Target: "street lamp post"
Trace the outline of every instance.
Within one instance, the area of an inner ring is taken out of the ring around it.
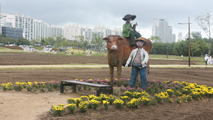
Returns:
[[[188,23],[177,23],[180,24],[188,24],[188,37],[189,43],[188,41],[189,47],[188,45],[189,53],[189,68],[190,66],[190,23],[191,25],[190,21],[190,17],[188,17]]]

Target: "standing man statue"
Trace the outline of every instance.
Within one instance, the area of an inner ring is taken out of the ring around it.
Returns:
[[[142,89],[146,89],[148,84],[147,83],[146,70],[146,66],[148,62],[149,58],[149,56],[147,52],[143,49],[143,45],[144,46],[146,45],[146,41],[142,38],[137,38],[139,39],[135,39],[135,40],[137,47],[136,49],[132,50],[132,51],[126,63],[125,67],[128,67],[128,65],[132,60],[132,68],[130,80],[129,85],[131,87],[135,87],[135,84],[138,73],[139,71],[141,82],[141,87]]]
[[[136,36],[136,38],[140,38],[141,37],[140,32],[139,34],[136,30],[137,23],[133,24],[133,25],[132,27],[132,22],[136,17],[136,15],[134,15],[128,14],[124,16],[123,20],[127,22],[123,25],[123,35],[122,33],[123,37],[130,37],[130,43],[131,41],[130,45],[133,46],[135,46],[136,45],[134,41]]]

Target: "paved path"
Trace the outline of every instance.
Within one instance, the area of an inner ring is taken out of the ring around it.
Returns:
[[[148,59],[152,59],[165,60],[184,60],[182,59],[173,59],[161,58],[150,58]]]
[[[64,67],[68,68],[66,67],[73,68],[105,68],[109,66],[107,65],[1,65],[0,68],[59,68]],[[188,65],[150,65],[151,68],[165,68],[163,67],[168,68],[179,68],[177,67],[184,68],[182,67],[188,68]],[[208,66],[204,65],[192,65],[189,67],[198,67],[200,68],[211,67],[212,69],[213,65]]]

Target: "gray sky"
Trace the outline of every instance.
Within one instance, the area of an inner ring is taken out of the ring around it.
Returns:
[[[63,27],[68,24],[76,23],[84,26],[88,26],[92,28],[96,26],[104,25],[106,27],[115,28],[121,28],[124,23],[122,19],[126,14],[132,14],[137,16],[134,22],[138,23],[138,29],[143,36],[148,38],[152,34],[153,18],[162,19],[166,19],[170,25],[173,29],[173,33],[176,34],[176,39],[178,36],[178,32],[182,32],[184,37],[188,30],[188,25],[177,25],[181,22],[184,23],[188,22],[188,17],[190,17],[192,23],[191,26],[191,31],[201,31],[203,36],[203,37],[207,37],[197,24],[195,20],[196,16],[200,15],[207,10],[213,12],[213,0],[0,0],[2,13],[10,13],[23,15],[31,17],[37,19],[41,20],[49,24],[55,25],[59,25]]]

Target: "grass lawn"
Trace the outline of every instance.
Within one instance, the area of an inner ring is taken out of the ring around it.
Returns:
[[[24,50],[9,49],[4,47],[0,47],[0,52],[24,52]]]
[[[36,47],[31,47],[37,49],[38,50],[42,50],[43,48],[39,46],[34,46]]]
[[[173,55],[168,55],[168,59],[175,59],[188,61],[189,59],[189,57],[187,56],[182,56],[184,57]],[[190,61],[197,61],[201,64],[205,64],[204,58],[198,57],[194,57],[190,56]],[[152,58],[154,58],[167,59],[167,55],[161,55],[155,54],[157,55],[152,54],[151,53],[149,57]]]
[[[2,47],[0,47],[0,50],[6,49],[8,48]]]

